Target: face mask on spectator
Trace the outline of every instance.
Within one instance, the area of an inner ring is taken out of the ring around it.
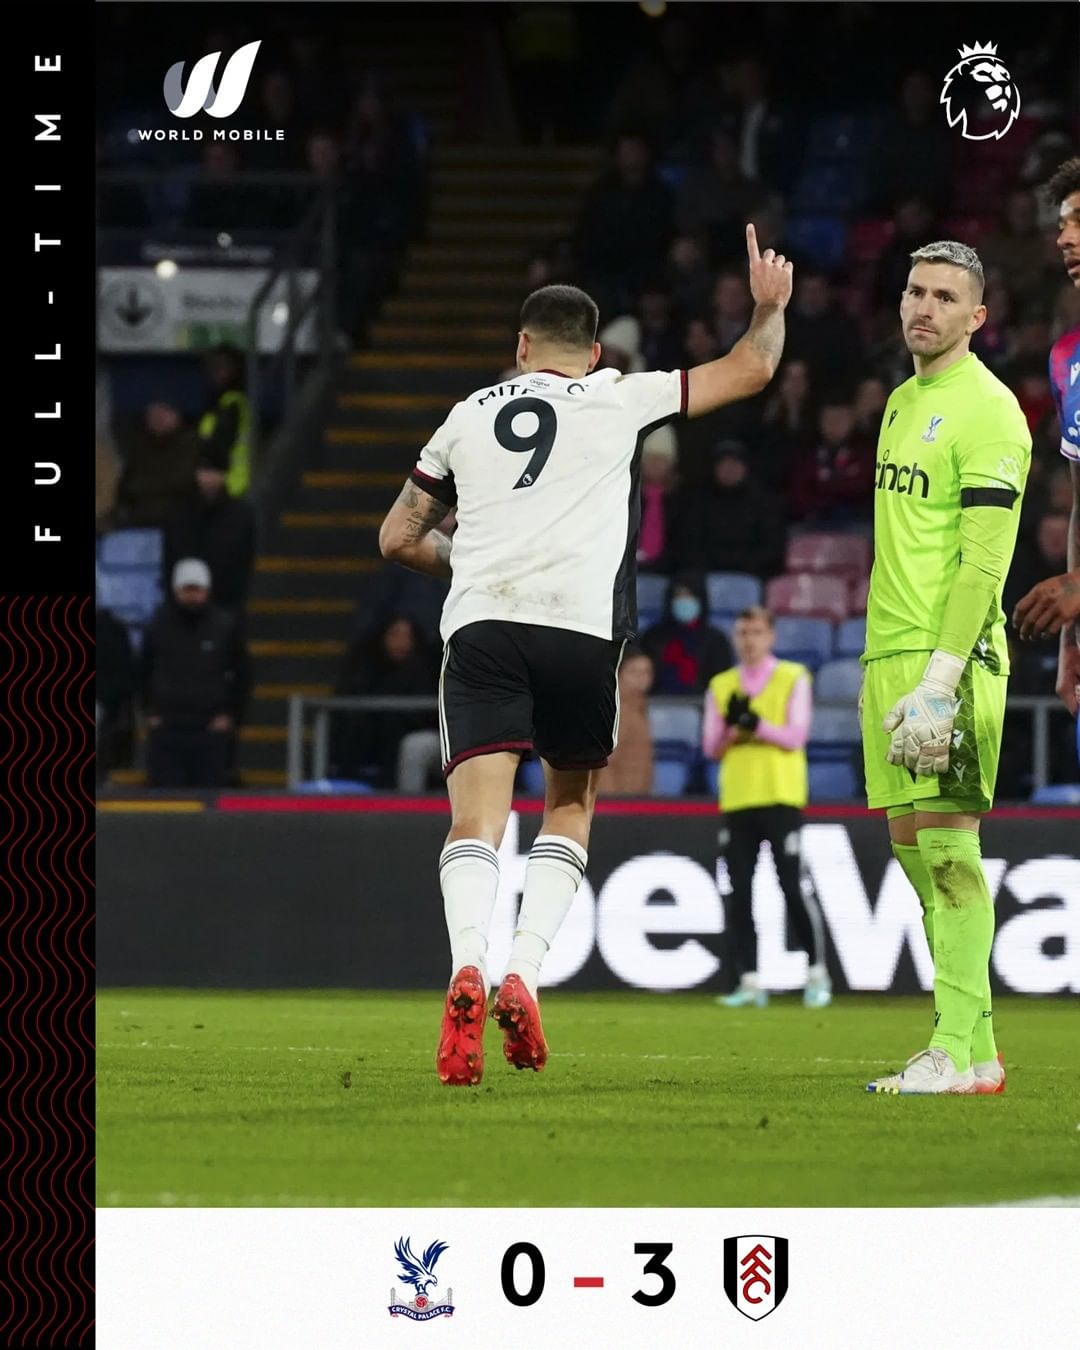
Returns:
[[[680,596],[672,602],[672,614],[676,621],[683,624],[692,624],[700,618],[701,612],[701,605],[698,599],[692,596]]]

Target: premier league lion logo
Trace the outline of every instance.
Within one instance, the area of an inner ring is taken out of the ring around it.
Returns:
[[[970,140],[1000,139],[1010,130],[1020,111],[1020,95],[1008,69],[997,57],[997,45],[990,43],[983,45],[977,43],[971,47],[964,45],[959,49],[961,60],[950,70],[945,78],[939,101],[945,108],[949,127],[960,124],[962,136]]]

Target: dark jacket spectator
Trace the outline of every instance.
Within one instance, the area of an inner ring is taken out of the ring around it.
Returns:
[[[848,405],[826,405],[821,412],[819,445],[813,450],[805,452],[795,461],[789,492],[789,507],[792,519],[817,526],[839,526],[871,519],[875,460],[874,447],[856,434],[854,409]]]
[[[256,554],[256,529],[254,512],[247,499],[230,496],[226,490],[225,456],[213,456],[202,459],[195,471],[195,490],[175,512],[167,525],[165,533],[165,567],[168,574],[181,558],[198,558],[208,564],[213,581],[213,598],[217,605],[242,615],[247,603]]]
[[[109,610],[98,608],[96,614],[95,696],[96,700],[97,756],[98,782],[104,782],[111,768],[125,760],[130,760],[130,743],[134,720],[134,702],[139,686],[137,666],[127,630]],[[127,741],[126,754],[121,751],[120,741]]]
[[[941,238],[941,228],[936,220],[933,204],[924,196],[913,194],[899,201],[894,216],[894,234],[879,258],[875,274],[874,297],[876,305],[887,311],[897,311],[912,265],[909,254],[934,240]]]
[[[899,195],[925,193],[935,202],[946,200],[950,186],[954,138],[949,132],[939,104],[940,76],[936,81],[924,71],[911,71],[904,79],[900,91],[899,109],[885,129],[871,161],[873,172],[873,196],[879,209],[885,209]]]
[[[228,776],[234,730],[244,714],[250,686],[248,658],[243,633],[234,615],[210,602],[210,571],[201,560],[185,559],[176,564],[172,574],[172,596],[158,611],[144,635],[142,655],[143,705],[149,730],[148,777],[151,787],[223,787]]]
[[[798,126],[768,89],[769,74],[763,63],[754,57],[743,57],[721,64],[721,77],[724,93],[722,111],[713,120],[728,131],[737,146],[739,167],[745,178],[774,191],[785,192],[790,188],[801,157],[801,139]]]
[[[654,668],[653,692],[660,694],[693,694],[703,692],[712,676],[732,665],[732,649],[725,633],[709,624],[704,577],[699,572],[681,572],[674,577],[668,589],[664,617],[643,634],[641,648],[651,658]]]
[[[731,132],[722,128],[715,128],[710,138],[708,163],[691,166],[679,188],[676,212],[678,230],[688,234],[702,234],[709,240],[709,256],[714,263],[720,263],[745,253],[745,221],[754,218],[755,208],[763,201],[764,190],[745,176],[739,165],[738,147]]]
[[[864,362],[861,338],[856,323],[834,300],[830,281],[825,273],[809,269],[796,278],[793,300],[787,314],[786,359],[804,359],[810,370],[813,387],[821,398],[850,397],[851,389],[861,376]]]
[[[675,319],[672,297],[663,285],[649,285],[643,290],[639,299],[640,342],[639,351],[645,370],[671,370],[679,367],[683,355],[681,333]]]
[[[815,445],[818,432],[818,414],[812,388],[809,367],[803,359],[786,359],[778,374],[766,392],[762,414],[762,427],[759,441],[760,451],[755,457],[755,472],[772,490],[785,491],[793,464],[799,455]]]
[[[707,310],[713,290],[714,276],[707,262],[707,250],[700,237],[695,235],[681,234],[673,239],[668,254],[665,277],[676,307],[683,316],[702,313]]]
[[[434,697],[438,686],[437,666],[432,653],[412,619],[399,616],[392,619],[373,635],[353,641],[347,653],[335,693],[345,696],[387,696]],[[435,712],[381,711],[343,714],[338,724],[334,757],[340,771],[348,776],[360,776],[380,787],[392,788],[395,784],[398,749],[405,734],[437,725]]]
[[[741,571],[765,578],[781,570],[784,545],[784,523],[777,497],[749,474],[745,445],[736,441],[721,441],[715,448],[711,482],[707,487],[686,493],[680,506],[677,549],[677,561],[684,567],[708,571]]]
[[[978,251],[985,270],[999,269],[1011,296],[1022,306],[1033,297],[1046,290],[1047,273],[1047,232],[1040,227],[1035,193],[1025,189],[1016,189],[1009,194],[998,225],[988,236],[979,242]]]
[[[616,145],[613,168],[592,187],[578,217],[576,239],[579,265],[603,312],[624,313],[660,258],[665,254],[671,235],[672,204],[670,191],[653,168],[651,153],[645,139],[636,135],[621,135]]]
[[[167,404],[155,402],[147,406],[142,423],[126,434],[121,429],[120,444],[123,464],[117,496],[118,521],[132,526],[161,527],[189,492],[199,452],[199,441],[194,431],[183,425],[179,412]]]

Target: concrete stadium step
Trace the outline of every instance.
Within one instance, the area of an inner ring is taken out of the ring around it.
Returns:
[[[486,363],[478,361],[466,367],[461,366],[444,368],[438,365],[427,365],[423,359],[417,361],[412,353],[390,353],[378,355],[362,353],[369,361],[361,373],[364,386],[373,392],[407,394],[421,388],[429,396],[441,396],[447,400],[446,413],[454,402],[498,378],[499,374],[513,364],[513,349]],[[371,467],[385,467],[373,463]]]
[[[249,642],[254,680],[260,684],[320,683],[335,682],[347,647],[345,639],[321,640],[321,641],[256,639]]]
[[[297,510],[311,512],[323,510],[369,512],[377,512],[382,517],[391,507],[402,489],[407,473],[404,466],[401,471],[382,475],[370,475],[361,473],[313,471],[305,475],[292,500],[292,504]],[[374,486],[367,480],[374,476],[386,481]],[[311,485],[308,481],[311,476],[328,480]]]
[[[602,165],[604,153],[593,146],[526,147],[494,144],[466,144],[440,148],[435,162],[439,168],[461,166],[485,169],[494,168],[566,167],[570,169]]]
[[[366,576],[384,564],[373,549],[370,556],[305,556],[280,553],[258,557],[251,599],[268,601],[287,600],[310,594],[328,600],[344,600],[354,603]]]
[[[505,193],[500,191],[492,193],[473,192],[449,193],[434,197],[430,203],[430,218],[441,220],[459,217],[478,217],[487,221],[524,218],[533,221],[553,218],[570,220],[575,216],[581,199],[579,194],[536,189],[528,192]]]
[[[284,768],[274,769],[249,769],[241,767],[239,775],[242,787],[247,789],[266,788],[270,789],[285,788],[287,784],[287,775]],[[110,784],[119,787],[144,788],[148,785],[144,769],[115,769],[109,775]],[[152,809],[171,809],[155,803]],[[110,804],[105,802],[102,809],[110,810]]]
[[[385,320],[397,322],[415,320],[420,322],[450,318],[466,323],[505,320],[512,323],[516,320],[520,305],[520,298],[515,294],[509,297],[504,296],[481,299],[453,299],[437,297],[394,296],[382,307]],[[475,259],[475,254],[470,249],[470,256]]]
[[[350,599],[331,600],[321,597],[279,600],[254,600],[249,603],[249,633],[252,641],[272,641],[295,640],[320,642],[331,640],[340,640],[348,628],[355,605]]]
[[[324,434],[325,444],[329,446],[350,445],[367,447],[372,446],[422,446],[430,437],[439,422],[429,417],[427,423],[423,426],[374,427],[369,425],[347,426],[332,426],[327,428]]]
[[[296,694],[312,697],[331,697],[334,689],[333,683],[323,682],[294,683],[277,684],[263,683],[253,687],[250,716],[260,722],[285,726],[287,722],[289,699],[291,695]]]
[[[415,466],[419,447],[425,442],[420,439],[404,439],[396,445],[372,446],[358,446],[349,444],[325,445],[320,449],[317,461],[312,462],[311,471],[336,473],[370,471],[395,475],[399,485]],[[447,412],[454,401],[450,400],[447,405]]]
[[[468,326],[451,320],[441,324],[395,323],[380,322],[373,326],[372,341],[375,349],[387,352],[391,351],[428,350],[434,346],[449,354],[467,354],[476,349],[487,350],[494,344],[517,337],[510,324],[491,326]]]
[[[547,183],[556,190],[576,189],[583,196],[597,175],[593,166],[569,167],[543,164],[512,166],[508,165],[486,168],[443,164],[443,154],[440,150],[431,174],[432,187],[436,194],[457,194],[466,192],[514,194],[520,191],[535,194]]]
[[[422,269],[461,267],[468,269],[476,268],[479,252],[484,265],[497,265],[520,270],[525,265],[528,250],[519,244],[486,244],[481,251],[474,246],[462,245],[442,245],[427,243],[411,249],[409,256],[410,264]]]
[[[432,426],[440,422],[448,410],[446,396],[426,394],[394,394],[376,393],[343,387],[335,399],[334,426],[380,424],[388,428],[395,427],[407,430]],[[347,383],[356,383],[362,379],[362,375],[346,371]]]
[[[494,241],[518,244],[528,250],[550,239],[570,235],[574,226],[574,218],[561,216],[552,219],[532,220],[524,217],[498,220],[477,219],[467,216],[450,216],[432,220],[428,235],[429,241],[434,244],[483,243]]]
[[[402,294],[435,297],[445,294],[458,294],[465,297],[471,294],[487,297],[515,290],[522,286],[521,267],[491,268],[486,266],[482,253],[478,251],[475,262],[482,265],[483,270],[451,270],[409,267],[402,276]]]
[[[383,516],[378,513],[323,512],[307,513],[282,512],[278,535],[283,551],[315,559],[322,557],[337,558],[352,556],[359,558],[378,557],[377,535]]]

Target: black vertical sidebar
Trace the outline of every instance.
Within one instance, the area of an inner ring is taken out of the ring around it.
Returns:
[[[0,1018],[5,1044],[3,1127],[7,1157],[0,1341],[13,1347],[93,1345],[93,838],[94,288],[94,4],[83,1],[63,7],[27,6],[9,33],[5,129],[9,151],[0,179],[4,190],[10,299],[4,315],[7,443],[0,502],[0,831],[6,856],[2,879]]]

